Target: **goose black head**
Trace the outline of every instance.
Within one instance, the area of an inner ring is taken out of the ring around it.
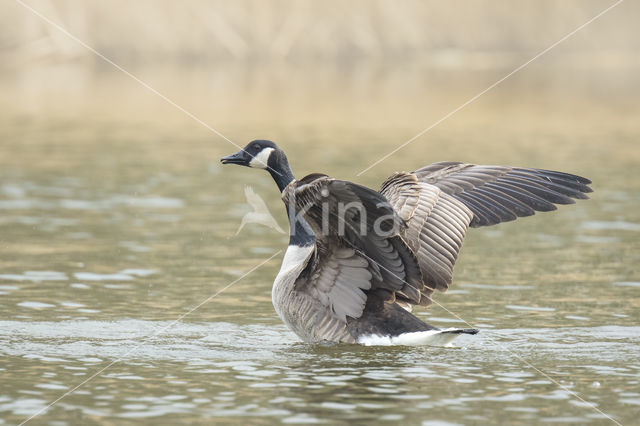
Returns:
[[[234,154],[221,158],[222,164],[235,164],[253,168],[266,169],[272,176],[281,191],[294,179],[285,154],[274,142],[266,140],[254,140],[248,144],[242,149]]]

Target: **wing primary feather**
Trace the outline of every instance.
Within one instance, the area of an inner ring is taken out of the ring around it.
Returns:
[[[481,187],[475,190],[491,199],[495,200],[503,206],[511,211],[518,217],[530,216],[535,214],[535,210],[516,199],[494,188]]]
[[[581,199],[588,199],[588,196],[578,190],[552,182],[548,180],[543,180],[533,175],[523,175],[525,174],[517,176],[522,180],[526,181],[537,186],[543,187],[545,190],[560,194],[565,198],[557,197],[552,202],[556,204],[571,204],[575,202],[570,198]]]
[[[469,226],[472,227],[486,226],[487,225],[493,224],[493,222],[490,218],[494,220],[495,215],[490,212],[485,213],[485,209],[482,204],[473,199],[466,194],[462,193],[463,194],[456,194],[454,198],[460,199],[464,203],[469,206],[473,214],[473,217],[471,221]]]
[[[503,209],[490,202],[489,203],[477,194],[473,192],[466,193],[456,194],[456,196],[464,199],[468,201],[473,200],[477,210],[473,210],[474,213],[479,212],[489,220],[483,225],[491,225],[499,223],[505,220],[499,213],[506,213]],[[512,220],[515,219],[515,214],[514,216]]]
[[[578,198],[583,199],[588,198],[584,193],[592,192],[592,189],[585,184],[579,182],[574,180],[563,179],[555,176],[551,176],[546,174],[533,172],[528,169],[515,169],[508,175],[518,176],[532,181],[551,189],[574,198]]]
[[[593,183],[589,179],[576,175],[557,171],[542,169],[533,168],[533,169],[518,168],[514,168],[514,170],[530,170],[542,175],[547,176],[569,182],[577,182],[586,185]]]
[[[556,209],[556,206],[551,202],[533,194],[528,190],[510,182],[490,183],[485,187],[499,190],[516,199],[537,211],[551,211]],[[569,198],[559,194],[555,193],[555,195],[564,198]]]

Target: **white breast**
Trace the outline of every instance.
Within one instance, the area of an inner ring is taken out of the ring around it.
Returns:
[[[292,294],[294,283],[306,265],[309,258],[315,249],[315,245],[304,246],[290,245],[286,251],[283,259],[281,268],[274,281],[272,292],[272,302],[279,316],[286,322],[287,322],[283,315],[283,305],[286,304]]]

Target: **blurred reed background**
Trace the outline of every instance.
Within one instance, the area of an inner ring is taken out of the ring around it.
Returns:
[[[536,52],[547,41],[558,39],[614,2],[599,0],[578,0],[558,2],[549,0],[437,1],[328,1],[322,2],[281,0],[271,1],[195,1],[181,2],[150,0],[128,1],[34,0],[28,3],[69,30],[79,38],[114,60],[130,64],[155,62],[187,64],[226,61],[288,60],[313,63],[323,60],[337,61],[344,65],[361,58],[383,61],[426,60],[437,66],[451,67],[463,63],[479,67],[503,66],[509,55]],[[0,19],[0,37],[5,65],[11,66],[9,58],[17,61],[40,60],[60,62],[82,59],[97,62],[80,45],[34,16],[17,3],[6,1]],[[624,60],[640,49],[640,38],[629,36],[627,30],[635,25],[640,8],[636,2],[629,2],[597,26],[604,36],[587,37],[594,29],[587,28],[564,51],[573,55],[592,54],[613,55]]]
[[[319,133],[320,139],[348,139],[374,140],[379,128],[395,136],[380,142],[392,147],[416,134],[614,3],[606,0],[545,1],[352,1],[169,1],[25,0],[27,4],[238,143],[258,136],[301,140]],[[480,133],[486,142],[496,126],[522,134],[543,129],[579,135],[600,126],[617,129],[633,126],[638,110],[640,55],[639,2],[627,0],[553,49],[432,132],[452,138]],[[114,133],[126,122],[150,122],[159,134],[166,131],[176,138],[219,138],[14,0],[5,0],[0,15],[0,103],[5,121],[18,117],[41,123],[67,123],[71,127],[107,122]]]

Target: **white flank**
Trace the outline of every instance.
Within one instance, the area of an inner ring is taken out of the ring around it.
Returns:
[[[267,162],[268,164],[268,159],[272,151],[275,149],[271,147],[263,148],[256,156],[255,155],[249,163],[249,166],[253,168],[258,168],[265,169],[268,167]]]
[[[462,333],[450,333],[450,331],[455,331],[455,328],[449,328],[447,329],[405,333],[393,337],[389,336],[371,335],[362,336],[358,338],[358,343],[368,346],[418,346],[422,345],[435,346],[447,346],[450,342]]]

